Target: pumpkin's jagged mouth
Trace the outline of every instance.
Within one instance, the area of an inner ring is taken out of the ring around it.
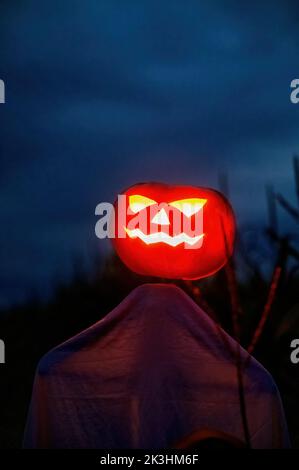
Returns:
[[[138,238],[148,245],[153,244],[160,243],[164,243],[170,246],[175,247],[183,243],[185,243],[191,246],[195,245],[199,242],[201,242],[197,248],[200,248],[202,246],[204,234],[199,235],[194,237],[190,237],[190,236],[183,232],[179,234],[174,236],[170,236],[170,235],[164,232],[157,232],[149,234],[145,234],[139,229],[135,229],[131,230],[125,227],[124,227],[126,232],[130,238]]]

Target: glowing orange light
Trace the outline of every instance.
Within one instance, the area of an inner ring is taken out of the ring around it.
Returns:
[[[171,186],[160,183],[143,183],[131,187],[123,193],[127,198],[127,204],[125,217],[126,223],[121,228],[127,236],[123,238],[116,233],[116,237],[113,241],[116,251],[124,263],[132,270],[141,274],[170,278],[195,279],[211,275],[222,267],[232,253],[235,233],[235,223],[232,208],[226,199],[218,192],[212,189],[187,186]],[[115,205],[116,219],[120,210],[117,201]]]
[[[194,198],[190,198],[192,199],[185,199],[172,202],[169,203],[169,205],[178,209],[182,212],[188,217],[190,217],[200,211],[207,201],[206,199]]]
[[[142,210],[151,205],[157,204],[156,203],[156,201],[150,199],[144,196],[138,195],[132,195],[130,196],[129,197],[129,206],[133,213],[136,213]]]
[[[192,246],[199,242],[203,238],[204,234],[193,237],[188,236],[187,234],[183,232],[179,234],[174,236],[170,236],[170,235],[164,232],[157,232],[146,235],[140,229],[136,229],[132,230],[125,228],[125,232],[126,231],[130,238],[138,238],[148,245],[158,243],[164,243],[170,246],[175,247],[182,243],[186,243]]]

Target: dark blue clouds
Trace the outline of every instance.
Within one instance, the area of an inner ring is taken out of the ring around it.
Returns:
[[[291,80],[299,75],[298,64],[299,38],[298,28],[299,8],[296,2],[252,2],[247,5],[234,1],[108,1],[92,0],[31,1],[21,2],[11,0],[1,2],[0,31],[1,42],[0,75],[6,82],[7,104],[0,107],[0,205],[0,246],[1,280],[0,303],[5,304],[22,298],[34,287],[44,292],[57,274],[68,275],[74,253],[88,254],[100,244],[94,237],[94,208],[100,200],[112,200],[120,189],[139,180],[153,179],[216,186],[219,171],[228,170],[231,183],[231,197],[241,221],[264,219],[264,184],[269,180],[289,195],[292,188],[290,158],[298,148],[299,108],[291,104],[289,98]]]

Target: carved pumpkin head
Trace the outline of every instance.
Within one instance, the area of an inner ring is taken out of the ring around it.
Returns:
[[[124,192],[123,204],[116,200],[115,207],[115,218],[116,216],[114,246],[121,260],[134,272],[145,275],[176,279],[196,279],[208,276],[219,270],[227,261],[233,250],[235,231],[235,223],[233,211],[228,201],[218,192],[211,189],[188,186],[172,186],[160,183],[143,183],[132,186]]]

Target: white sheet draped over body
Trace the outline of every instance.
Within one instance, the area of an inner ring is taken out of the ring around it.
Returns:
[[[136,289],[102,320],[48,353],[41,361],[37,370],[24,440],[24,448],[167,448],[194,431],[206,428],[220,430],[244,441],[244,435],[240,410],[236,369],[233,351],[237,348],[236,342],[226,334],[178,287],[168,284],[146,284]],[[288,446],[288,434],[279,393],[271,375],[252,357],[244,373],[245,398],[252,448],[276,448]],[[242,362],[246,359],[247,353],[241,350]]]

